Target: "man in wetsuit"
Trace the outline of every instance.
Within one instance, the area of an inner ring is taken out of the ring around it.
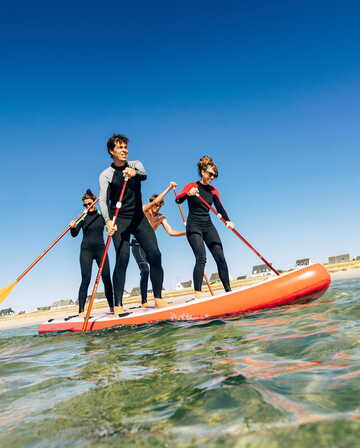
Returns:
[[[167,302],[161,298],[163,279],[163,271],[161,261],[161,254],[159,250],[155,233],[144,214],[142,205],[141,186],[141,181],[146,180],[147,176],[145,169],[140,161],[128,161],[128,138],[121,134],[114,134],[108,139],[107,148],[109,153],[113,160],[112,164],[100,174],[100,208],[106,224],[106,230],[113,238],[116,254],[116,262],[113,274],[114,302],[114,313],[116,317],[124,312],[122,301],[127,268],[130,254],[130,235],[132,234],[141,245],[145,253],[150,266],[150,274],[156,307],[167,306]],[[115,212],[116,206],[125,176],[128,180],[116,226],[112,222],[112,218]]]

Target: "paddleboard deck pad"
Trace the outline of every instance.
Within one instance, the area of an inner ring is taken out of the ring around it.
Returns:
[[[182,321],[205,320],[238,314],[300,302],[304,302],[317,299],[324,294],[331,282],[329,273],[322,264],[314,264],[309,266],[302,268],[270,278],[259,283],[201,299],[190,299],[179,302],[175,300],[164,308],[126,308],[127,313],[117,318],[108,313],[90,317],[87,327],[87,331],[93,331],[118,326],[128,326],[152,323],[163,321]],[[60,320],[52,319],[39,325],[38,334],[69,331],[81,333],[84,319],[75,316]],[[166,297],[170,303],[173,299]]]

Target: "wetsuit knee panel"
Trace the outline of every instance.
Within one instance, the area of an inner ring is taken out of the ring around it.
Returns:
[[[141,275],[144,274],[148,274],[150,272],[149,265],[146,263],[140,263],[138,264],[140,271]]]
[[[150,263],[153,264],[161,264],[161,253],[158,248],[153,250],[151,250],[150,253],[147,254],[147,257]]]
[[[200,254],[195,256],[196,262],[198,264],[205,265],[207,260],[205,255]]]

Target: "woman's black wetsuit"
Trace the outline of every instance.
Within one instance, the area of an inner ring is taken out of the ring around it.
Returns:
[[[79,312],[83,312],[86,300],[88,289],[91,279],[92,264],[94,259],[99,267],[105,247],[103,237],[103,233],[105,222],[101,214],[98,211],[88,212],[85,218],[80,221],[76,226],[70,230],[72,236],[76,237],[81,229],[83,229],[83,239],[81,244],[80,257],[80,261],[82,280],[79,290],[78,301],[79,299]],[[102,273],[102,278],[104,285],[106,297],[110,308],[113,308],[113,294],[108,257],[107,256]]]
[[[212,254],[217,265],[219,276],[226,292],[231,290],[230,285],[228,268],[224,256],[222,244],[217,231],[212,222],[209,213],[209,209],[195,196],[188,196],[187,194],[193,187],[198,188],[200,196],[204,198],[210,205],[214,203],[216,209],[226,221],[230,220],[226,212],[221,203],[218,191],[213,187],[209,185],[204,185],[199,182],[187,184],[182,191],[176,198],[176,202],[180,204],[188,199],[189,213],[186,226],[187,238],[196,258],[196,262],[193,273],[194,287],[195,291],[201,291],[201,289],[206,261],[206,254],[204,242]]]

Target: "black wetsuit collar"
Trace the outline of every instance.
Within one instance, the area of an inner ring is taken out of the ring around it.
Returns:
[[[125,169],[125,168],[129,166],[128,162],[127,160],[123,166],[116,166],[114,162],[111,165],[111,167],[115,169],[116,170],[121,170],[121,171]]]

